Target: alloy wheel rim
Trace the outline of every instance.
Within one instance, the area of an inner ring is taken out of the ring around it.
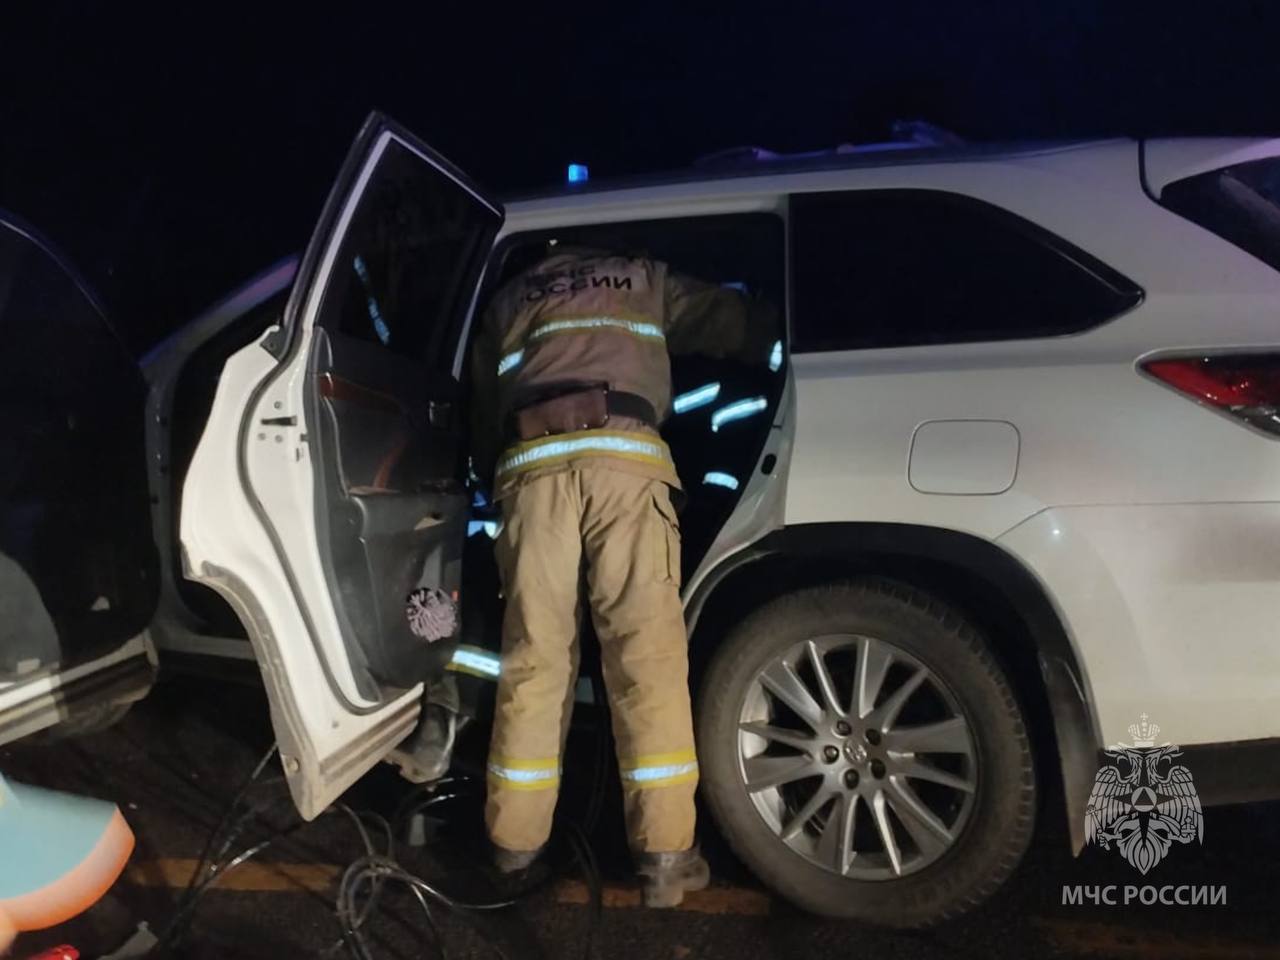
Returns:
[[[774,836],[791,851],[837,876],[861,880],[894,880],[931,866],[953,848],[971,818],[978,785],[976,743],[969,720],[945,682],[917,658],[892,643],[865,635],[835,634],[801,641],[765,665],[749,683],[738,721],[738,770],[743,787]]]

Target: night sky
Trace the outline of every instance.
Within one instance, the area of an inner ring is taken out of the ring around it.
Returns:
[[[196,3],[143,8],[85,0],[75,4],[10,3],[0,26],[0,205],[37,225],[72,256],[102,295],[117,325],[140,350],[273,260],[301,248],[349,142],[369,109],[388,111],[498,194],[558,183],[569,160],[589,162],[594,178],[686,166],[698,154],[744,143],[794,151],[883,138],[893,118],[925,118],[974,140],[1189,134],[1280,134],[1280,3],[1143,4],[1130,2],[906,3],[742,1],[716,9],[690,3],[469,5],[364,3],[336,7],[341,12]]]

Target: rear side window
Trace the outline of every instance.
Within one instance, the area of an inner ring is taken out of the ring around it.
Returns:
[[[1162,205],[1232,243],[1276,269],[1280,269],[1280,159],[1265,159],[1223,168],[1177,181],[1165,187],[1159,199]]]
[[[797,195],[792,198],[793,352],[806,352],[1047,337],[1078,332],[1099,325],[1140,301],[1141,289],[1094,258],[1035,225],[995,206],[956,194],[929,190],[877,190]]]

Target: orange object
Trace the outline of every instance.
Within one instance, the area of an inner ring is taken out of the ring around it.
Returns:
[[[134,847],[134,836],[117,807],[108,802],[6,781],[0,776],[0,847],[6,854],[0,861],[0,944],[6,930],[27,931],[53,927],[87,910],[105,894],[121,873]]]
[[[31,956],[26,960],[79,960],[80,954],[77,949],[69,945],[60,945]]]
[[[60,924],[87,910],[103,896],[120,875],[134,847],[134,836],[117,809],[97,844],[82,861],[60,877],[36,889],[5,901],[0,908],[7,912],[18,930],[40,930]]]

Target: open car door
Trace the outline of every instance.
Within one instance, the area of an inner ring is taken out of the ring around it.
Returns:
[[[465,324],[502,212],[444,160],[389,119],[374,113],[357,138],[306,253],[280,325],[228,360],[185,486],[179,527],[186,575],[219,591],[236,610],[248,631],[263,675],[286,777],[300,814],[311,819],[414,729],[423,682],[443,669],[453,648],[447,635],[457,597],[468,510],[460,377]],[[427,599],[427,615],[410,624],[405,605],[411,593]]]

